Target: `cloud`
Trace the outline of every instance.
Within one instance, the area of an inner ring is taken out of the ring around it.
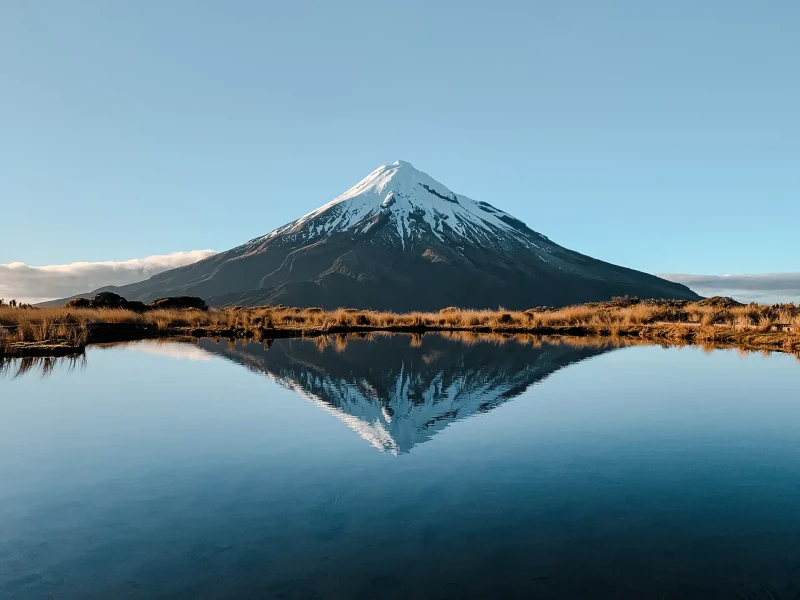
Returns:
[[[124,261],[82,262],[61,265],[29,266],[19,262],[0,264],[0,298],[10,299],[14,298],[26,302],[37,302],[70,296],[91,291],[100,287],[111,285],[119,286],[141,281],[163,271],[193,263],[216,253],[212,250],[195,250],[188,252],[178,252],[166,255],[158,255]]]
[[[796,302],[800,300],[800,273],[770,273],[766,274],[712,275],[678,274],[663,274],[659,276],[674,282],[685,284],[698,293],[705,296],[712,296],[719,295],[732,297],[743,302],[748,302],[752,301],[765,303],[786,302]]]
[[[155,341],[146,340],[148,341],[135,342],[126,348],[146,353],[145,354],[166,356],[178,359],[187,359],[193,361],[213,361],[214,355],[199,347],[188,343]]]

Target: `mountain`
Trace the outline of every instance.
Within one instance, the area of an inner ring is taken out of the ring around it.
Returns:
[[[648,274],[597,260],[559,246],[514,217],[492,205],[459,195],[405,161],[380,166],[340,197],[266,235],[191,265],[166,271],[140,283],[102,290],[114,291],[130,300],[149,301],[161,296],[196,295],[217,306],[275,304],[335,308],[341,306],[399,311],[437,310],[447,306],[522,309],[540,305],[562,306],[624,295],[681,299],[699,299],[689,288]]]
[[[500,345],[485,336],[466,344],[446,335],[429,334],[415,341],[404,335],[378,336],[370,340],[351,337],[336,346],[317,347],[319,340],[287,339],[274,341],[267,347],[256,342],[231,344],[206,338],[199,341],[200,348],[262,373],[338,418],[377,449],[395,454],[407,453],[456,421],[491,410],[520,395],[533,385],[560,369],[611,350],[604,346],[573,347],[565,344],[523,344],[511,341]]]

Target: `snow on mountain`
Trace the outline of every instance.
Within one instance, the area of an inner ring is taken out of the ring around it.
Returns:
[[[485,202],[476,201],[454,192],[425,173],[416,169],[409,162],[398,161],[379,167],[345,193],[317,209],[285,225],[254,241],[259,243],[280,237],[293,242],[310,242],[337,232],[350,231],[355,235],[366,234],[384,217],[391,225],[390,229],[403,248],[427,231],[441,241],[450,236],[484,244],[496,244],[498,236],[510,237],[527,248],[541,247],[535,242],[548,239],[528,229],[521,223],[506,213]]]

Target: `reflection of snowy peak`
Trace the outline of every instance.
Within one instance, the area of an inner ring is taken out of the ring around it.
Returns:
[[[342,380],[310,372],[301,372],[297,380],[286,374],[275,376],[276,380],[334,413],[378,449],[398,453],[407,452],[415,445],[429,439],[452,422],[479,412],[484,412],[510,399],[509,393],[516,387],[529,385],[536,379],[535,366],[528,367],[509,378],[486,376],[480,373],[464,373],[448,377],[440,372],[428,380],[410,365],[401,364],[397,373],[392,375],[394,384],[383,397],[367,379]]]
[[[266,374],[339,418],[376,448],[397,454],[408,452],[417,444],[424,442],[453,422],[477,413],[485,412],[513,398],[535,383],[562,367],[603,352],[602,348],[574,348],[563,345],[524,346],[513,342],[501,345],[486,342],[464,345],[437,335],[428,335],[420,347],[412,347],[407,336],[383,336],[371,341],[351,340],[342,352],[326,347],[322,352],[309,340],[281,340],[274,342],[268,350],[258,343],[233,348],[207,340],[201,342],[205,349],[223,355],[252,369]]]

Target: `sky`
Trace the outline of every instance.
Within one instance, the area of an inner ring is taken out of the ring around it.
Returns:
[[[405,159],[458,193],[499,206],[558,243],[598,258],[649,272],[701,276],[703,284],[728,285],[725,274],[746,274],[792,282],[779,292],[800,295],[800,234],[800,3],[738,1],[521,1],[341,0],[334,2],[83,0],[79,2],[0,2],[0,286],[0,292],[37,296],[26,282],[48,280],[37,267],[62,267],[76,263],[127,263],[182,253],[227,249],[266,233],[336,197],[382,163]],[[83,277],[86,266],[66,271]]]

